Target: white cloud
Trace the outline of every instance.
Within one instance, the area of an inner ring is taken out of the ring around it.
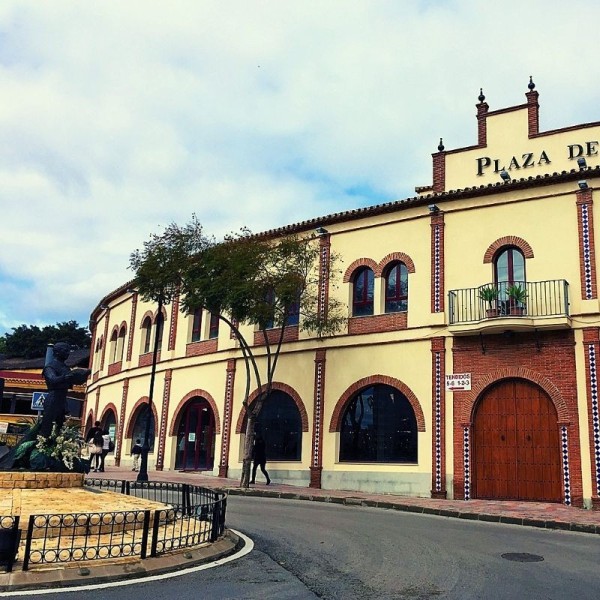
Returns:
[[[3,83],[0,110],[0,332],[18,323],[42,323],[75,318],[84,324],[99,298],[131,277],[127,267],[130,252],[168,221],[186,222],[194,211],[210,233],[221,234],[245,224],[257,231],[350,208],[413,195],[414,186],[431,183],[430,156],[442,136],[447,148],[473,144],[476,136],[475,105],[481,85],[492,109],[523,103],[529,74],[533,75],[540,92],[542,129],[598,120],[598,88],[593,85],[596,58],[590,38],[580,35],[582,14],[587,22],[598,21],[600,5],[585,0],[505,1],[501,7],[473,0],[405,2],[383,1],[204,1],[83,3],[74,1],[6,1],[0,4],[0,75]]]

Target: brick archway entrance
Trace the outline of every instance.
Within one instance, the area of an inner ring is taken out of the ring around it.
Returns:
[[[473,497],[487,499],[562,502],[560,441],[557,411],[550,397],[537,384],[521,379],[505,379],[487,389],[477,403],[473,424]]]

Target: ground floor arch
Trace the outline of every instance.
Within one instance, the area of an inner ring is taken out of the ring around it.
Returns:
[[[510,378],[501,380],[487,388],[480,396],[475,406],[473,422],[472,446],[473,460],[472,497],[486,499],[562,502],[561,447],[557,410],[548,394],[539,385],[524,379]]]
[[[212,470],[214,464],[216,431],[215,422],[215,415],[209,400],[200,396],[194,396],[185,403],[176,417],[175,429],[176,437],[175,469],[179,470],[194,471]]]

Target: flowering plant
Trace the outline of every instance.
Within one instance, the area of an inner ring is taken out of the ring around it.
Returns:
[[[73,471],[75,459],[80,457],[80,449],[79,432],[77,428],[65,424],[58,431],[55,423],[50,434],[47,438],[41,435],[37,435],[36,449],[39,453],[64,465],[69,471]]]

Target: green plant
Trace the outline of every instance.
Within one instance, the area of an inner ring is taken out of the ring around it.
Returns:
[[[494,301],[496,301],[499,295],[499,291],[497,287],[492,285],[483,287],[479,289],[479,297],[483,302],[487,302],[491,310]]]
[[[524,304],[527,298],[527,292],[525,288],[519,284],[513,284],[506,289],[506,293],[512,303],[521,305]]]
[[[32,452],[31,460],[36,460],[41,462],[45,462],[41,455],[45,457],[47,462],[53,459],[62,464],[71,472],[74,468],[74,461],[79,458],[80,451],[79,438],[79,432],[77,427],[65,425],[58,432],[55,424],[49,437],[38,435],[36,441],[36,448]]]

